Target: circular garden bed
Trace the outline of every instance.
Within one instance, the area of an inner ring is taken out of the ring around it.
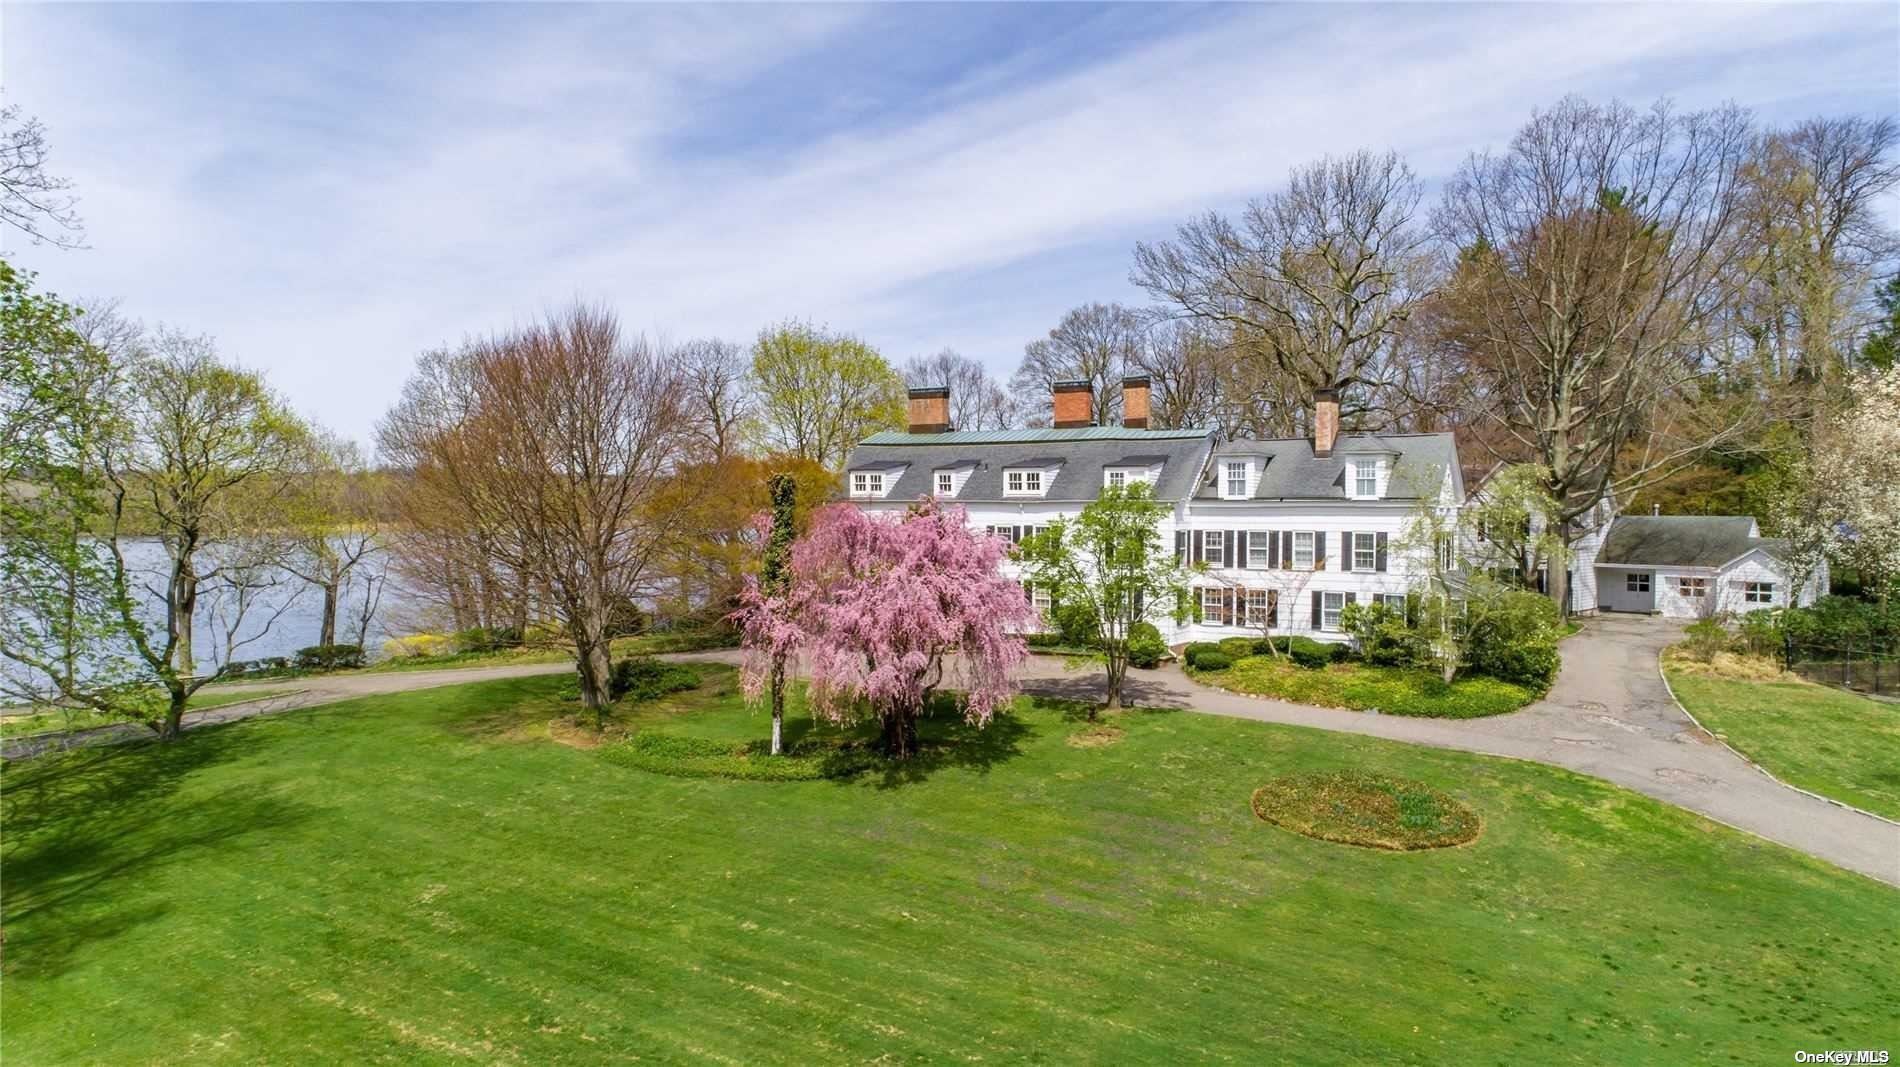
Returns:
[[[1253,793],[1252,808],[1260,819],[1299,834],[1331,842],[1399,851],[1450,847],[1474,841],[1482,829],[1482,820],[1473,809],[1445,793],[1419,782],[1356,771],[1345,771],[1287,776],[1268,783]]]

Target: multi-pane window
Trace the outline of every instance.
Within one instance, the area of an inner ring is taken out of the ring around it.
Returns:
[[[1247,534],[1247,564],[1248,568],[1263,569],[1269,567],[1271,539],[1275,534],[1265,531],[1252,531]]]
[[[1360,463],[1355,465],[1355,496],[1365,498],[1378,496],[1377,481],[1378,468],[1374,463]]]
[[[1771,582],[1748,581],[1743,583],[1743,599],[1746,604],[1773,604],[1775,597],[1775,583]]]
[[[1006,472],[1006,492],[1013,494],[1040,494],[1042,490],[1043,472],[1039,470],[1011,470]]]
[[[1039,618],[1047,620],[1053,607],[1052,595],[1046,587],[1031,586],[1031,598],[1032,604]]]
[[[1106,472],[1106,487],[1117,489],[1125,488],[1127,479],[1125,470],[1110,470]]]
[[[1264,589],[1250,589],[1246,592],[1245,613],[1247,626],[1255,628],[1268,628],[1277,624],[1273,591]]]
[[[1353,533],[1353,569],[1369,571],[1375,570],[1377,565],[1377,556],[1376,535],[1371,533]]]
[[[1651,575],[1647,572],[1631,572],[1626,575],[1626,591],[1633,593],[1649,593],[1651,589]]]
[[[1310,570],[1314,568],[1315,536],[1313,532],[1294,532],[1292,542],[1294,570]]]
[[[1407,600],[1405,594],[1380,594],[1378,598],[1380,602],[1389,609],[1402,615],[1406,612]]]
[[[1685,598],[1698,599],[1706,597],[1707,591],[1707,577],[1677,576],[1677,590],[1679,595]]]
[[[859,496],[871,496],[882,495],[884,475],[880,472],[853,472],[852,479],[852,494]]]
[[[1203,556],[1210,566],[1223,566],[1224,552],[1224,531],[1211,530],[1202,532],[1203,544]]]
[[[1225,463],[1224,496],[1228,498],[1243,498],[1247,496],[1248,464],[1244,461],[1229,461]]]
[[[936,476],[936,491],[938,496],[954,496],[955,486],[954,474],[949,472],[938,472]]]
[[[1203,587],[1200,591],[1203,623],[1210,625],[1220,625],[1223,621],[1225,589],[1221,587]]]
[[[1322,630],[1339,630],[1341,615],[1343,611],[1345,594],[1340,592],[1327,592],[1322,594]]]

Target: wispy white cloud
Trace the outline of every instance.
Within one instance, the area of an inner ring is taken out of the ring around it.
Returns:
[[[1294,162],[1363,145],[1401,149],[1429,176],[1446,173],[1467,150],[1502,143],[1532,108],[1572,91],[1701,105],[1732,97],[1778,118],[1812,111],[1892,108],[1900,82],[1891,65],[1900,22],[1889,8],[1695,6],[1226,7],[1138,22],[1139,35],[1057,38],[1101,49],[1086,55],[1049,45],[996,47],[973,26],[945,41],[905,31],[946,13],[838,7],[433,9],[399,20],[376,8],[9,9],[5,49],[7,92],[53,126],[60,163],[81,184],[93,250],[21,255],[62,292],[123,296],[130,311],[218,334],[229,354],[262,367],[312,415],[364,437],[422,347],[504,325],[573,295],[611,300],[631,324],[680,337],[708,332],[743,338],[783,315],[808,316],[862,332],[896,358],[952,344],[1007,370],[1023,344],[1079,299],[1126,297],[1127,246],[1197,209],[1228,206],[1275,185]],[[854,79],[851,66],[876,48],[952,74],[912,84]],[[1010,9],[969,7],[959,19],[1008,19]]]

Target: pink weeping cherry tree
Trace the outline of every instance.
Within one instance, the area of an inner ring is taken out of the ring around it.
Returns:
[[[791,547],[789,580],[773,593],[749,578],[735,613],[747,652],[742,679],[749,699],[759,700],[770,686],[774,662],[801,661],[809,674],[808,695],[813,713],[843,724],[871,715],[880,721],[885,753],[903,759],[917,751],[917,721],[940,686],[964,690],[966,720],[984,726],[1015,694],[1014,672],[1027,656],[1025,642],[1013,632],[1032,622],[1035,614],[1019,586],[999,572],[1007,548],[1000,539],[969,530],[963,510],[926,499],[900,516],[872,515],[843,502],[816,511],[807,534]]]

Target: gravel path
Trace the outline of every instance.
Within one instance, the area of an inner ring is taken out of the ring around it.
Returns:
[[[1773,780],[1695,727],[1669,693],[1658,671],[1658,654],[1679,635],[1679,624],[1639,616],[1605,616],[1589,620],[1563,647],[1563,669],[1546,699],[1514,713],[1480,719],[1442,720],[1349,712],[1246,696],[1199,685],[1173,666],[1131,673],[1126,698],[1130,704],[1191,710],[1536,761],[1598,777],[1894,885],[1900,885],[1900,826],[1799,792]],[[572,666],[559,663],[321,676],[300,680],[301,691],[187,715],[188,728],[370,695],[568,671]],[[1066,670],[1061,659],[1038,656],[1024,669],[1022,684],[1033,693],[1089,699],[1100,695],[1099,669]],[[126,726],[94,731],[79,740],[95,743],[149,735],[142,727]],[[23,738],[5,744],[6,758],[35,754],[46,742]],[[667,655],[670,659],[736,662],[735,650]],[[283,686],[281,679],[257,686]]]

